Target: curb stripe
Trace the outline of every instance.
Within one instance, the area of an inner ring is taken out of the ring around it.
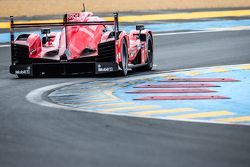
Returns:
[[[219,72],[217,73],[224,72],[228,72],[230,71],[224,68],[215,68],[210,70],[212,72]]]
[[[201,118],[211,117],[222,116],[227,115],[231,115],[234,113],[227,111],[216,111],[212,112],[205,112],[201,113],[189,114],[174,116],[169,117],[167,118],[180,119],[186,119]]]
[[[177,109],[172,109],[156,110],[151,111],[137,112],[130,112],[129,114],[140,116],[152,115],[163,114],[173,113],[180,112],[185,112],[192,111],[195,109],[191,108],[175,108]]]
[[[147,85],[142,85],[133,87],[136,88],[192,88],[207,87],[220,87],[220,86],[213,84],[149,84]]]
[[[221,119],[217,119],[213,121],[225,122],[229,122],[234,123],[239,122],[250,121],[250,116],[244,116],[240,117],[229,118]]]
[[[147,100],[152,100],[150,101],[155,100],[208,100],[223,99],[230,99],[229,97],[221,96],[145,96],[147,97],[143,97],[134,99],[135,100],[142,100],[140,101]]]
[[[184,75],[189,76],[194,76],[201,75],[203,73],[201,72],[189,71],[191,72],[184,72]]]
[[[239,67],[241,68],[240,69],[246,70],[250,70],[250,65],[244,65]]]
[[[126,102],[122,103],[116,103],[106,104],[96,105],[93,107],[91,108],[100,107],[108,107],[121,106],[132,105],[136,103],[133,102]]]
[[[133,106],[131,107],[117,108],[108,109],[102,110],[100,111],[107,112],[122,111],[127,110],[131,110],[146,109],[155,108],[159,108],[159,106]]]
[[[152,89],[153,90],[149,89],[151,90],[141,90],[129,91],[125,93],[135,94],[139,94],[152,93],[208,93],[217,92],[217,91],[206,89],[167,89],[169,90],[163,89],[156,89],[158,90]]]
[[[86,103],[93,103],[106,102],[117,101],[117,99],[104,99],[100,100],[95,100],[83,101]]]
[[[158,82],[239,82],[239,80],[237,80],[230,78],[175,78],[171,79],[167,79],[161,80]]]

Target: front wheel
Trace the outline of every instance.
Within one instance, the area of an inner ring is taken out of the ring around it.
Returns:
[[[120,68],[122,69],[121,74],[121,75],[126,76],[128,71],[128,49],[127,44],[125,39],[122,40],[121,56],[121,62],[119,64]]]

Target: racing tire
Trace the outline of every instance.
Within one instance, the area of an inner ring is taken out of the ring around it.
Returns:
[[[126,76],[128,71],[128,49],[127,44],[125,38],[122,40],[121,56],[121,63],[120,61],[119,65],[122,70],[121,69],[121,74],[122,76]]]
[[[143,70],[147,71],[151,71],[153,67],[153,42],[152,37],[150,34],[147,38],[147,44],[146,42],[147,52],[147,58],[146,62],[147,62],[146,66],[143,67]]]

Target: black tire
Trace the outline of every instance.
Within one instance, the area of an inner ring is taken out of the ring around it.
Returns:
[[[119,63],[120,68],[122,69],[121,74],[121,75],[126,76],[128,71],[128,49],[127,44],[125,39],[122,40],[121,56],[122,61]]]
[[[145,67],[144,66],[143,70],[148,71],[152,70],[153,66],[153,42],[152,37],[150,34],[147,38],[147,44],[146,42],[147,52],[147,61],[146,61],[147,63]]]

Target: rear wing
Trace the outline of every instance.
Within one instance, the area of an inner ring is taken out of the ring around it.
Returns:
[[[66,46],[67,50],[68,48],[67,31],[67,27],[70,26],[82,26],[101,25],[112,25],[114,26],[115,40],[115,42],[118,38],[119,34],[119,32],[118,13],[116,12],[117,13],[113,13],[114,19],[114,21],[103,21],[85,22],[68,22],[67,15],[66,13],[64,16],[63,22],[59,23],[33,23],[19,24],[15,24],[14,21],[14,17],[12,16],[10,16],[10,34],[11,52],[11,61],[13,65],[13,56],[14,50],[13,52],[14,46],[14,41],[15,41],[14,37],[15,29],[26,28],[30,28],[49,27],[65,27]]]

